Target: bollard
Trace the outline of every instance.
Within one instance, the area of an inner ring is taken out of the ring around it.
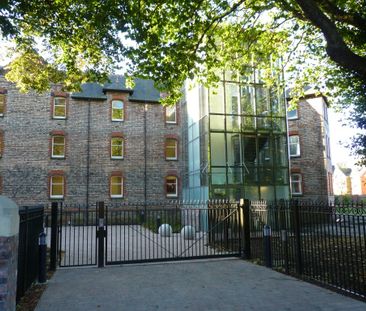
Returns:
[[[157,229],[157,233],[159,233],[159,228],[161,225],[161,219],[159,214],[156,219]]]
[[[46,234],[45,232],[41,232],[39,235],[39,265],[38,282],[42,284],[45,283],[46,283],[47,279],[46,274],[46,265],[47,251]]]
[[[263,229],[264,241],[264,256],[265,266],[267,267],[272,268],[272,261],[271,242],[271,228],[269,225],[265,225]]]

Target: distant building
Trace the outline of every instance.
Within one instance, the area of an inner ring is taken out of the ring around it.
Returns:
[[[109,204],[131,200],[137,201],[182,199],[181,177],[182,165],[181,112],[179,106],[164,108],[159,102],[160,94],[153,86],[153,81],[137,80],[134,89],[127,88],[123,77],[114,76],[112,82],[102,85],[95,83],[83,84],[81,92],[69,94],[61,91],[61,87],[56,85],[49,92],[42,94],[35,93],[21,94],[14,85],[0,76],[0,193],[12,198],[19,204],[46,204],[52,201],[60,201],[70,203],[88,204],[103,200]]]
[[[343,164],[342,164],[337,163],[334,167],[334,194],[337,195],[351,195],[355,194],[355,191],[353,191],[353,184],[351,174],[352,176],[352,169],[348,167],[347,167]]]
[[[287,114],[288,118],[289,149],[290,161],[291,191],[293,197],[315,200],[332,200],[334,195],[333,188],[333,174],[330,145],[330,135],[328,119],[328,103],[326,97],[320,94],[316,94],[311,88],[305,92],[305,95],[299,102],[296,110],[289,110]]]

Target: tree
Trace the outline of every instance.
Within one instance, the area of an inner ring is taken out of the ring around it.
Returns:
[[[15,38],[17,56],[9,67],[8,78],[15,81],[24,91],[32,87],[41,91],[51,81],[56,82],[63,81],[66,87],[74,87],[87,80],[104,80],[115,64],[125,61],[130,75],[154,79],[161,90],[168,91],[170,95],[164,102],[171,103],[179,98],[181,85],[186,79],[195,77],[200,82],[209,85],[218,81],[218,69],[223,68],[246,72],[249,64],[262,71],[265,81],[269,84],[274,83],[274,72],[285,68],[291,78],[297,81],[294,90],[300,96],[304,83],[316,83],[320,91],[330,86],[331,95],[352,98],[363,99],[360,90],[366,86],[366,2],[359,0],[203,0],[198,1],[178,0],[154,0],[128,1],[108,0],[103,1],[91,0],[38,1],[32,0],[6,0],[0,6],[0,26],[4,36]],[[365,136],[360,136],[352,145],[365,153]],[[357,99],[354,112],[365,112],[365,107]],[[281,66],[273,66],[273,60],[285,55]],[[365,128],[365,118],[355,118],[359,127]],[[47,51],[46,56],[41,57],[42,48]],[[350,81],[359,87],[353,89]]]

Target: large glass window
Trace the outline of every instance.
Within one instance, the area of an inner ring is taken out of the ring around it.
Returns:
[[[210,90],[210,96],[209,100],[210,104],[210,112],[213,113],[224,113],[224,88],[222,83],[219,83],[218,87]]]
[[[292,135],[289,137],[290,155],[291,157],[300,156],[300,143],[299,136],[297,135]]]
[[[240,113],[239,108],[239,88],[238,84],[228,83],[226,83],[225,86],[226,106],[226,114],[238,114]]]
[[[123,178],[120,174],[120,176],[112,176],[110,179],[110,197],[113,198],[122,198],[123,196]]]
[[[54,97],[53,100],[53,118],[56,119],[65,119],[66,117],[66,98],[62,97]]]
[[[60,175],[55,175],[50,177],[50,198],[59,199],[65,198],[64,197],[64,176]]]
[[[5,107],[6,95],[4,94],[0,94],[0,116],[3,116],[4,114]]]
[[[165,122],[171,124],[176,124],[177,122],[177,116],[176,109],[176,105],[172,105],[174,106],[169,106],[165,107]]]
[[[123,121],[124,119],[124,102],[121,100],[112,100],[112,121]]]
[[[167,176],[166,179],[166,196],[169,197],[177,197],[178,195],[178,180],[176,176]]]
[[[300,174],[291,174],[291,186],[292,194],[295,195],[302,195],[303,192],[302,187],[302,175]]]
[[[60,135],[59,135],[52,136],[52,158],[64,158],[65,156],[65,136]]]
[[[264,87],[261,87],[257,86],[256,89],[256,99],[257,115],[260,116],[268,116],[270,115],[269,98],[268,89]]]
[[[166,139],[165,152],[165,156],[167,160],[175,160],[177,159],[178,147],[178,143],[176,139],[174,139],[168,138],[170,139]]]
[[[210,152],[211,158],[211,165],[214,166],[225,166],[226,164],[225,149],[225,134],[223,133],[211,133],[211,148]]]
[[[243,114],[251,115],[255,115],[255,111],[254,96],[253,97],[254,92],[254,88],[250,86],[246,85],[244,85],[240,87],[241,96],[240,99],[241,106],[241,110]]]
[[[124,150],[123,146],[124,142],[123,138],[119,137],[112,137],[111,140],[111,158],[114,159],[123,159],[123,155]]]

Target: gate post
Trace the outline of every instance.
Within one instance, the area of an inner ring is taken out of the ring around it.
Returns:
[[[56,202],[52,202],[51,205],[51,236],[50,257],[50,270],[52,271],[56,271],[57,261],[57,252],[58,252],[57,248],[58,242],[57,244],[58,236],[58,228],[57,224],[58,220],[58,203]]]
[[[98,246],[98,266],[99,268],[104,267],[105,263],[104,261],[105,257],[105,249],[104,251],[105,243],[106,232],[105,227],[105,212],[104,203],[102,200],[101,202],[97,202],[98,216],[98,228],[97,232]]]
[[[299,204],[298,200],[292,200],[291,202],[292,204],[294,220],[294,228],[296,251],[296,271],[299,276],[303,273],[303,261],[302,257],[301,236],[301,232],[300,225],[301,227],[300,218]]]
[[[250,202],[247,198],[246,200],[245,198],[244,203],[244,249],[246,259],[251,259],[251,248],[250,229]]]

